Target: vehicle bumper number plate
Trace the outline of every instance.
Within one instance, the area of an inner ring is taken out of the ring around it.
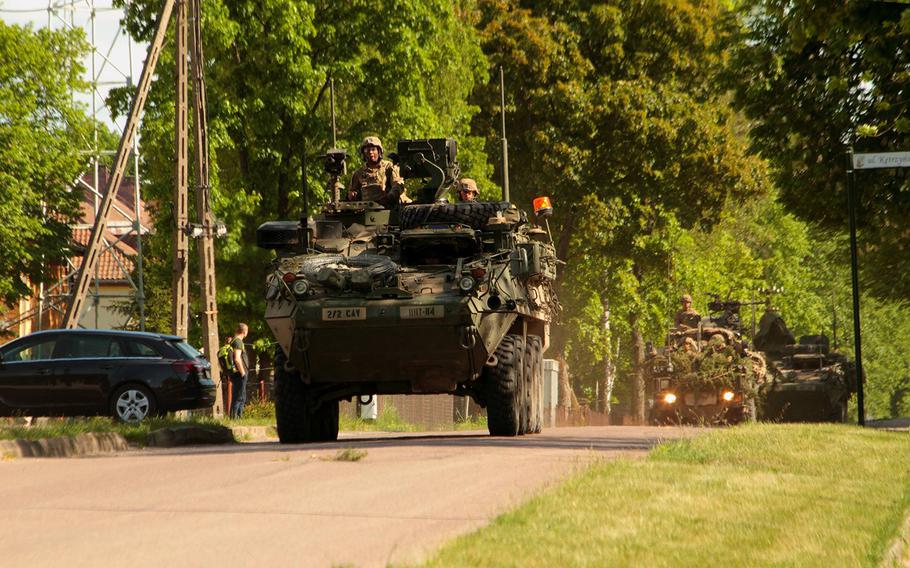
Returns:
[[[400,307],[400,319],[425,319],[442,318],[444,315],[444,306],[440,305],[431,305],[427,306],[408,306]]]
[[[322,308],[322,321],[339,321],[362,320],[366,320],[366,311],[365,307],[345,307],[341,308]]]

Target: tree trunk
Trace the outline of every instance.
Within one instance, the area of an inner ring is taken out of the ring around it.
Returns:
[[[604,412],[608,419],[612,411],[612,394],[615,387],[616,377],[616,361],[618,360],[620,343],[619,338],[617,338],[616,347],[613,354],[609,356],[605,363],[604,374]]]
[[[600,388],[602,412],[609,418],[611,410],[611,402],[612,394],[615,383],[615,373],[616,369],[615,364],[616,359],[611,351],[610,331],[610,320],[611,314],[609,301],[604,293],[601,298],[603,311],[602,320],[602,324],[605,336],[607,340],[603,371],[602,388]]]
[[[631,332],[632,362],[633,369],[632,373],[631,398],[631,413],[636,423],[645,424],[645,383],[643,371],[644,353],[644,343],[641,331],[641,315],[637,308],[633,308],[629,315],[629,321]],[[639,288],[638,292],[640,297],[642,278],[641,270],[637,263],[633,263],[632,271],[637,280]]]
[[[578,408],[578,403],[577,398],[572,387],[567,363],[563,355],[559,354],[556,359],[559,363],[559,397],[558,406],[563,407],[564,417],[568,418],[572,411]]]

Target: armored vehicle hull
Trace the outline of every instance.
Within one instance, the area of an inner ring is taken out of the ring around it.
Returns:
[[[283,221],[263,224],[256,235],[260,246],[277,251],[267,279],[266,320],[277,341],[276,402],[278,434],[282,443],[333,440],[337,435],[338,401],[377,394],[452,394],[472,397],[487,410],[490,434],[510,436],[540,432],[543,409],[542,355],[549,343],[549,325],[558,306],[553,291],[556,257],[548,232],[529,224],[526,215],[508,202],[427,203],[401,206],[389,211],[371,202],[333,202],[316,218],[303,223]],[[436,163],[438,172],[451,171],[454,143],[409,141],[398,151],[426,152],[426,159],[405,155],[401,173],[422,171],[428,162]],[[438,200],[441,190],[419,192]]]
[[[825,335],[804,336],[797,342],[779,314],[773,310],[768,310],[761,319],[759,332],[756,336],[756,345],[763,349],[768,360],[771,378],[763,390],[763,416],[769,420],[789,422],[846,422],[849,398],[856,389],[855,368],[843,355],[830,351],[828,339]]]
[[[667,346],[649,358],[647,371],[652,383],[651,422],[657,424],[680,423],[713,425],[720,424],[735,424],[756,419],[757,385],[764,379],[764,362],[761,357],[744,348],[738,334],[728,329],[711,326],[699,327],[695,329],[677,329],[669,332]]]

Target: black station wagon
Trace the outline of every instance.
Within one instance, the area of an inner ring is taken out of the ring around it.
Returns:
[[[160,415],[171,411],[211,407],[215,399],[215,386],[210,374],[210,364],[199,352],[177,336],[136,332],[79,329],[42,331],[19,338],[0,347],[0,416],[66,416],[109,415],[123,422],[138,422],[149,416]]]

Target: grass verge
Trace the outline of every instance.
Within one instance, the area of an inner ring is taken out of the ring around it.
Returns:
[[[597,463],[565,483],[536,497],[516,510],[498,517],[490,526],[451,542],[426,564],[432,566],[877,566],[899,530],[910,505],[910,445],[907,434],[866,430],[851,426],[756,424],[714,431],[699,437],[660,445],[645,460],[620,460]]]
[[[17,439],[36,440],[46,438],[69,437],[87,433],[99,433],[110,432],[122,434],[130,444],[144,446],[151,431],[167,427],[184,426],[188,424],[209,425],[222,425],[222,422],[206,417],[195,417],[188,420],[173,418],[158,418],[148,419],[139,424],[123,424],[106,417],[95,417],[93,418],[53,418],[44,423],[29,427],[14,424],[0,427],[0,439]]]

